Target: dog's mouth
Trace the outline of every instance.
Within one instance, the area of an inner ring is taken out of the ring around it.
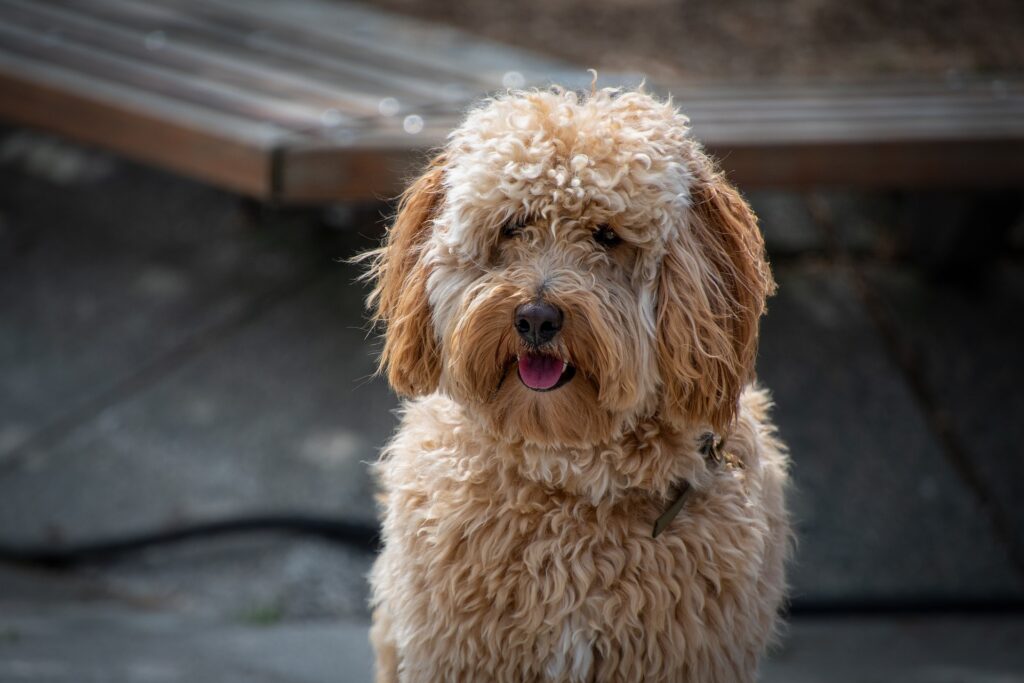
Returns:
[[[551,391],[559,388],[569,382],[575,374],[575,367],[557,356],[533,352],[524,352],[517,357],[518,375],[522,383],[528,388],[534,391]]]

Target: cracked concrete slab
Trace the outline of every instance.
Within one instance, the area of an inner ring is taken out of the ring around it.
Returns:
[[[177,545],[150,549],[105,564],[85,567],[79,573],[83,579],[128,603],[141,604],[192,616],[225,620],[242,624],[265,624],[301,620],[369,617],[367,579],[375,555],[366,550],[320,539],[265,533],[197,540]]]
[[[7,541],[63,540],[158,527],[217,514],[295,509],[343,514],[373,523],[375,513],[366,466],[392,429],[395,401],[380,380],[372,379],[375,351],[364,330],[363,289],[353,283],[359,269],[338,261],[375,243],[349,226],[334,231],[301,214],[248,214],[239,199],[187,181],[113,160],[106,173],[62,180],[27,170],[18,155],[6,155],[0,165],[0,216],[7,232],[0,289],[0,532]],[[88,153],[49,146],[46,158]],[[375,234],[374,225],[359,223],[364,232]],[[19,138],[22,147],[45,143]]]
[[[69,590],[65,579],[0,570],[0,585],[16,583],[23,591],[20,597],[0,589],[0,680],[69,683],[97,680],[111,683],[221,681],[255,683],[370,683],[373,673],[373,654],[368,639],[368,620],[359,618],[241,621],[179,612],[120,600],[108,595]],[[761,670],[764,683],[814,683],[825,679],[839,683],[926,683],[964,681],[975,683],[1016,683],[1024,681],[1024,620],[1018,615],[794,618],[786,627],[781,645],[772,649]],[[60,592],[60,599],[35,599],[36,594],[50,596]]]
[[[59,183],[44,174],[30,173],[14,157],[0,162],[0,222],[4,236],[0,243],[0,463],[29,444],[38,433],[157,362],[182,345],[238,317],[264,297],[309,277],[309,271],[336,258],[322,228],[306,223],[255,226],[237,198],[184,180],[112,160],[109,173]],[[58,161],[74,150],[52,151]]]
[[[362,326],[362,291],[352,285],[355,267],[340,265],[320,282],[172,370],[162,381],[82,425],[57,444],[0,473],[0,535],[13,540],[76,539],[155,528],[227,515],[273,511],[296,511],[337,515],[374,525],[376,514],[367,465],[393,430],[396,401],[380,379],[373,379],[375,353]]]
[[[1024,620],[1019,616],[978,615],[972,616],[932,615],[934,616],[809,618],[795,620],[789,625],[782,647],[771,654],[763,666],[761,680],[767,683],[818,683],[824,680],[837,683],[1019,683],[1024,682]]]
[[[186,682],[209,681],[248,683],[318,683],[330,681],[372,681],[373,662],[365,622],[343,620],[292,622],[262,626],[205,621],[169,613],[126,608],[116,604],[99,604],[36,608],[29,610],[6,609],[0,620],[0,680],[15,681],[137,683],[144,681]]]
[[[986,514],[946,458],[895,362],[889,357],[846,272],[833,266],[809,266],[782,269],[776,274],[781,285],[764,322],[758,367],[760,379],[773,391],[782,438],[791,446],[793,462],[793,506],[800,540],[791,577],[797,600],[920,599],[991,599],[1024,595],[1024,580],[1011,564],[1008,549],[996,538]]]
[[[362,289],[352,284],[356,269],[333,261],[374,243],[355,231],[334,233],[306,219],[289,222],[271,212],[255,222],[227,195],[122,162],[62,161],[59,147],[28,163],[23,151],[0,158],[0,451],[18,455],[0,466],[0,536],[6,540],[65,541],[239,513],[299,509],[373,524],[375,515],[366,465],[394,427],[397,402],[381,380],[371,380],[375,352],[363,329]],[[779,269],[780,291],[765,322],[759,374],[776,395],[778,420],[794,456],[794,502],[801,542],[792,576],[797,600],[1020,599],[1024,587],[973,494],[958,477],[841,267],[800,258]],[[0,573],[0,680],[198,680],[292,681],[369,680],[364,577],[372,556],[315,540],[264,535],[206,540],[160,549],[38,581]],[[1008,680],[1020,669],[1020,620],[798,620],[766,669],[765,680],[817,680],[841,661],[843,681]],[[965,379],[938,397],[962,414],[956,428],[995,431],[1012,424],[1014,369],[1003,372],[991,359],[1015,357],[1016,321],[997,319],[990,339],[974,346],[968,329],[958,330],[929,363]],[[920,291],[899,278],[877,284],[923,346],[962,316],[976,327],[1019,304],[1015,295],[976,307]],[[820,256],[828,250],[803,197],[775,193],[759,200],[770,248],[776,253]],[[1005,434],[986,433],[987,477],[1016,472],[1007,460]],[[883,237],[854,221],[839,245],[867,252]],[[26,441],[84,405],[95,405],[52,439],[25,450]],[[101,405],[90,403],[155,363],[160,371]],[[1004,500],[1020,500],[1015,477],[992,485]],[[842,220],[857,209],[858,199],[827,199]],[[970,377],[991,375],[974,394],[979,407],[966,406]],[[988,422],[984,413],[992,395],[1002,396]],[[339,209],[334,222],[350,223],[351,215]],[[1006,292],[1021,292],[1012,274]],[[978,351],[986,360],[957,358]]]
[[[971,468],[979,474],[986,491],[1010,521],[1014,540],[1020,550],[1024,550],[1024,403],[1024,365],[1020,358],[1024,343],[1024,265],[1008,262],[994,266],[985,280],[974,288],[956,287],[928,281],[913,271],[879,266],[867,269],[870,285],[884,305],[901,344],[905,345],[922,375],[928,391],[934,398],[939,417],[953,432],[964,449]]]

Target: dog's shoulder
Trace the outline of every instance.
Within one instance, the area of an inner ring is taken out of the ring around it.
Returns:
[[[419,485],[445,480],[474,465],[474,458],[482,457],[483,452],[474,423],[466,418],[463,408],[440,392],[405,402],[400,410],[400,422],[395,434],[383,450],[375,469],[380,483],[386,488],[392,485]]]
[[[748,466],[779,465],[784,466],[789,461],[785,446],[778,437],[777,428],[771,416],[771,411],[774,405],[768,390],[756,383],[747,386],[741,396],[736,420],[727,440],[727,448]]]
[[[429,395],[410,400],[404,402],[399,411],[399,426],[393,438],[385,450],[385,455],[389,457],[398,455],[406,450],[432,450],[439,447],[451,446],[457,430],[464,421],[462,408],[449,398],[439,393],[434,393]]]

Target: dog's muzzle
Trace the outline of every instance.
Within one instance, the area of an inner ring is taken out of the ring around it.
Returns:
[[[521,305],[515,310],[514,326],[521,339],[530,350],[519,355],[517,359],[518,367],[518,375],[523,384],[534,391],[551,391],[563,385],[570,380],[575,373],[574,367],[561,357],[548,353],[544,353],[541,349],[555,340],[562,328],[564,319],[562,311],[551,303],[541,300],[536,300]]]

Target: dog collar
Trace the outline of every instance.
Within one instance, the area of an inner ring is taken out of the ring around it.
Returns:
[[[706,432],[700,438],[698,450],[704,457],[706,465],[712,472],[717,471],[724,461],[731,465],[742,466],[741,462],[729,453],[724,452],[724,439],[720,438],[711,432]],[[658,537],[678,515],[685,503],[692,488],[691,482],[685,481],[676,486],[676,496],[666,509],[656,520],[653,527],[652,538]]]

